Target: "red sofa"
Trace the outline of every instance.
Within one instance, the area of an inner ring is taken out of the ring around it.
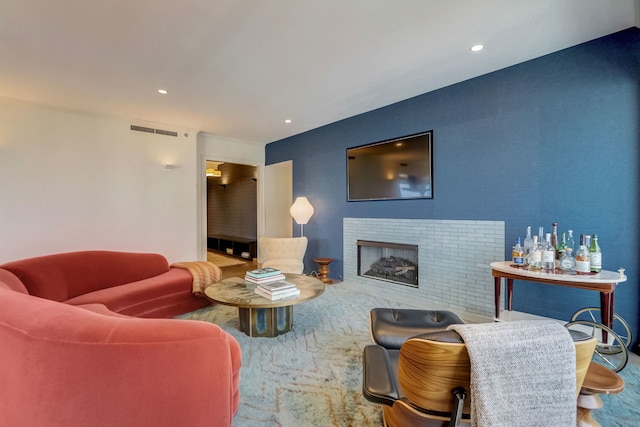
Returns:
[[[239,374],[241,362],[241,350],[236,340],[214,324],[179,319],[152,319],[148,317],[171,317],[202,306],[203,302],[191,295],[191,275],[187,270],[170,268],[162,255],[96,251],[52,255],[22,260],[0,265],[0,417],[3,425],[30,426],[69,426],[73,425],[120,426],[230,426],[239,402]]]
[[[192,292],[192,276],[187,270],[179,268],[171,268],[164,256],[158,254],[103,251],[82,251],[50,255],[20,260],[0,265],[0,268],[10,271],[20,279],[30,294],[55,301],[76,305],[99,303],[106,305],[111,311],[136,317],[157,318],[161,317],[169,318],[207,306],[210,302],[204,298],[194,296]]]

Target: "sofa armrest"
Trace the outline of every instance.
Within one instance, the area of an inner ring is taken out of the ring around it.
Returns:
[[[11,272],[0,267],[0,287],[6,289],[26,294],[30,293],[29,292],[19,278],[17,277]]]
[[[0,313],[0,375],[3,385],[0,389],[0,410],[7,425],[130,425],[145,426],[206,425],[229,426],[237,409],[239,372],[241,361],[240,349],[236,340],[217,326],[206,322],[172,319],[147,319],[107,316],[98,312],[0,289],[0,304],[5,308]]]

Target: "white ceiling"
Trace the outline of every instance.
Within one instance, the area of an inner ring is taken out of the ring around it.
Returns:
[[[84,0],[0,0],[0,96],[135,120],[193,129],[231,138],[267,143],[609,34],[636,25],[636,0],[151,0],[113,0],[96,2]],[[481,53],[471,54],[467,48],[479,42],[486,47]],[[166,96],[156,93],[161,87],[170,91]]]

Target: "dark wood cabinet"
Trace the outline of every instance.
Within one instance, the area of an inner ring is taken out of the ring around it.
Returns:
[[[215,234],[207,236],[207,245],[208,249],[214,251],[247,259],[252,259],[257,257],[257,243],[255,239],[226,235],[221,235]],[[243,257],[242,253],[249,253],[248,257]]]

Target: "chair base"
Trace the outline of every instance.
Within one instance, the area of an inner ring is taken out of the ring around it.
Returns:
[[[398,400],[391,406],[382,405],[384,425],[388,427],[402,427],[406,426],[419,427],[446,427],[450,426],[451,418],[425,414],[413,408],[404,401]],[[462,419],[457,426],[471,426],[470,419]]]

